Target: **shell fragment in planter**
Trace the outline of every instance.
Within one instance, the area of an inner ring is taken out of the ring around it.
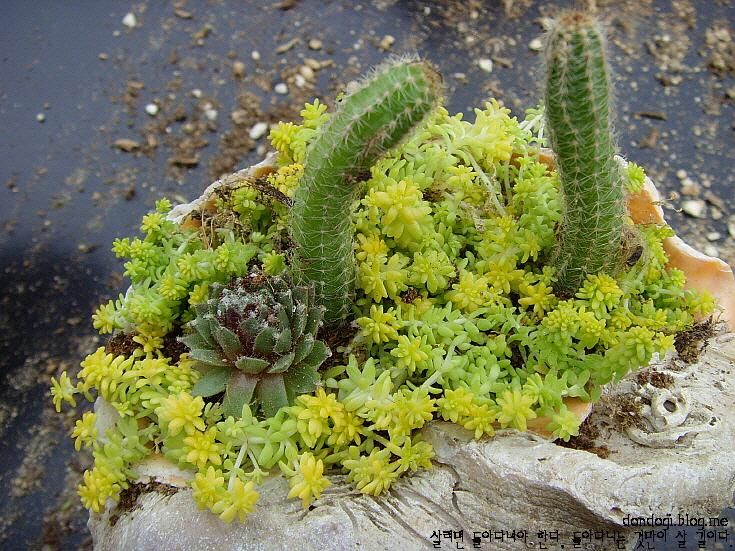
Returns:
[[[188,326],[192,333],[180,339],[192,350],[188,356],[197,362],[196,368],[203,374],[191,390],[193,395],[207,397],[224,394],[223,402],[224,414],[240,417],[243,407],[255,400],[267,418],[275,415],[280,408],[292,404],[296,395],[313,392],[320,380],[317,369],[331,353],[326,344],[315,337],[323,319],[324,307],[316,305],[313,287],[292,285],[282,277],[267,278],[261,274],[254,273],[242,278],[235,278],[226,286],[214,285],[206,303],[193,305],[197,316]]]

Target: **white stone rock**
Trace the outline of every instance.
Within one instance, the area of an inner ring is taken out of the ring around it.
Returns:
[[[126,27],[130,29],[136,27],[137,23],[137,19],[134,13],[130,12],[129,12],[123,17],[122,22],[122,24]]]
[[[541,51],[543,48],[543,43],[542,39],[537,37],[530,41],[528,46],[530,50],[535,51]]]
[[[684,213],[690,216],[697,218],[702,218],[706,207],[704,200],[687,200],[682,202],[682,209]]]
[[[492,72],[493,68],[493,63],[491,59],[487,58],[482,58],[477,61],[478,66],[484,71],[488,73]]]
[[[280,95],[284,95],[288,93],[288,88],[286,84],[282,82],[278,83],[274,86],[274,92]]]
[[[157,115],[159,111],[159,107],[155,104],[154,103],[150,103],[145,106],[145,111],[148,115],[152,116],[156,116]]]
[[[268,124],[264,122],[258,122],[252,126],[249,132],[249,137],[254,140],[257,140],[264,136],[268,130]]]

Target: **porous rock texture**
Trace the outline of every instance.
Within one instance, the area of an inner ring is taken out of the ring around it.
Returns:
[[[342,476],[332,476],[333,485],[306,511],[298,500],[287,500],[288,483],[276,475],[259,488],[261,499],[245,523],[225,524],[210,512],[198,510],[185,481],[190,476],[162,459],[148,460],[139,468],[142,484],[154,480],[174,487],[176,491],[154,483],[136,487],[141,495],[125,501],[125,507],[110,505],[103,514],[92,514],[89,523],[96,549],[158,550],[163,549],[264,550],[431,549],[431,534],[438,530],[464,530],[464,548],[472,548],[472,533],[488,530],[528,530],[530,543],[538,530],[560,530],[559,543],[572,541],[575,531],[602,530],[627,535],[627,548],[634,546],[639,528],[626,527],[626,518],[677,518],[679,514],[710,518],[732,503],[735,479],[735,335],[725,332],[709,340],[698,361],[688,364],[673,356],[608,387],[585,424],[585,433],[595,435],[594,448],[603,458],[590,451],[570,449],[529,434],[501,430],[494,438],[474,441],[469,432],[449,423],[433,422],[422,431],[437,451],[433,468],[399,480],[386,494],[376,497],[360,495]],[[523,541],[484,540],[481,549],[527,549]],[[594,545],[597,549],[617,548],[611,538]],[[455,542],[444,541],[441,548],[456,549]]]

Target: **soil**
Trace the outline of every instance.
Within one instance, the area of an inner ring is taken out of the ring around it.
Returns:
[[[145,483],[133,483],[126,489],[121,492],[119,501],[114,511],[109,518],[110,525],[115,526],[121,515],[133,511],[139,507],[138,500],[140,496],[152,492],[156,492],[164,496],[171,496],[178,492],[177,487],[153,480]]]

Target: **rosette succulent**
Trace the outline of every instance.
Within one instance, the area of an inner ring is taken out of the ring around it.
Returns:
[[[244,405],[254,400],[261,408],[266,418],[275,415],[279,409],[292,403],[296,395],[313,391],[320,379],[317,369],[331,353],[326,344],[316,338],[324,312],[324,307],[315,305],[315,294],[312,286],[293,286],[283,277],[266,278],[260,274],[252,274],[244,278],[235,278],[226,285],[214,285],[208,301],[194,306],[196,318],[187,325],[191,332],[180,339],[190,350],[189,357],[197,362],[196,366],[202,375],[192,389],[192,394],[204,397],[213,397],[223,393],[222,404],[226,415],[240,416]]]

